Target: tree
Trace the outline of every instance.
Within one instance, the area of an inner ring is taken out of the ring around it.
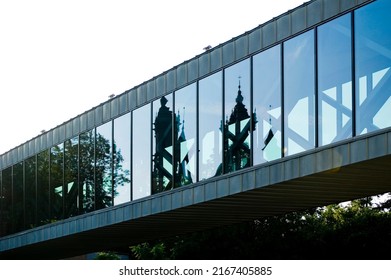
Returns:
[[[217,228],[162,240],[158,240],[131,247],[132,257],[138,259],[388,259],[391,248],[390,234],[391,230],[391,213],[378,208],[366,198],[339,205],[335,204],[312,209],[259,219],[234,225]]]

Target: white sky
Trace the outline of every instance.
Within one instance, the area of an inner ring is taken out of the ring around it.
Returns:
[[[305,0],[175,0],[62,0],[0,0],[0,155],[36,136],[44,129],[48,130],[107,100],[110,94],[119,94],[203,52],[203,48],[208,45],[215,46],[241,34],[307,1]]]

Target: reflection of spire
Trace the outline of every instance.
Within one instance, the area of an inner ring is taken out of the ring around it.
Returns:
[[[228,124],[232,124],[237,122],[238,121],[239,122],[250,117],[244,104],[243,103],[244,98],[243,98],[241,89],[240,80],[241,77],[239,77],[238,93],[236,99],[235,98],[236,104],[233,110],[229,119]]]
[[[185,107],[183,107],[183,115],[181,132],[178,138],[178,142],[180,147],[179,160],[179,168],[178,172],[180,183],[180,185],[185,185],[191,183],[192,183],[192,179],[190,170],[188,169],[189,159],[189,153],[188,146],[189,144],[186,138],[185,133]],[[179,117],[177,121],[180,121]],[[179,116],[179,111],[178,113],[178,118]]]

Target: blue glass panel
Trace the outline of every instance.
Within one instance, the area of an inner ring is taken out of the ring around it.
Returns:
[[[196,138],[197,112],[196,99],[197,95],[196,90],[196,84],[194,83],[176,92],[175,93],[175,113],[176,111],[175,123],[176,135],[174,149],[175,164],[174,168],[175,172],[175,187],[186,185],[194,182],[197,180],[196,167]]]
[[[132,173],[133,177],[132,190],[134,200],[140,198],[148,196],[151,194],[151,105],[146,105],[133,111],[132,150]]]
[[[276,159],[281,157],[281,140],[282,136],[281,131],[282,114],[281,109],[281,58],[280,60],[281,49],[280,44],[255,56],[253,60],[253,103],[254,113],[257,119],[254,136],[254,164],[257,164]]]
[[[352,136],[352,76],[351,71],[352,67],[351,62],[351,16],[348,14],[323,25],[318,28],[318,99],[319,121],[319,145],[324,145],[348,138]]]
[[[383,128],[391,126],[391,119],[390,115],[391,109],[391,36],[390,28],[391,24],[391,18],[390,14],[391,8],[391,1],[387,0],[379,0],[357,10],[355,16],[355,26],[356,90],[356,119],[357,117],[356,130],[356,134],[362,134]]]
[[[223,117],[222,112],[222,72],[217,73],[207,77],[199,82],[199,144],[200,148],[199,155],[199,178],[200,180],[212,177],[221,172],[222,152],[222,139],[221,126]]]
[[[285,155],[291,155],[296,153],[314,148],[315,144],[315,114],[314,100],[315,95],[314,91],[315,87],[314,54],[314,31],[311,30],[284,43],[284,132],[284,149]]]
[[[251,110],[249,113],[250,107],[250,60],[248,59],[229,67],[225,71],[225,79],[224,83],[225,97],[224,111],[225,115],[224,126],[224,172],[226,173],[241,169],[250,166],[250,134],[252,127],[250,121]]]
[[[130,113],[129,113],[114,120],[114,141],[113,145],[114,149],[114,164],[113,168],[114,174],[114,205],[117,205],[126,202],[130,201],[131,197],[130,180],[131,152],[130,153],[131,145],[131,120]]]

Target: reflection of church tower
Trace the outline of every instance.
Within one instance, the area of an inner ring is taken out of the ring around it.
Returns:
[[[161,97],[160,102],[161,106],[155,119],[154,126],[156,146],[155,151],[154,157],[153,180],[152,193],[157,193],[171,188],[172,182],[172,165],[173,161],[172,150],[172,126],[173,114],[166,105],[168,101],[165,97]]]
[[[250,148],[248,144],[248,137],[250,133],[251,129],[250,116],[243,102],[244,99],[242,95],[241,86],[239,81],[238,89],[238,93],[236,99],[236,104],[229,118],[226,122],[225,127],[224,147],[225,153],[225,172],[229,172],[241,169],[250,165]],[[255,112],[253,115],[253,122],[255,122]],[[255,129],[255,126],[252,127]]]
[[[184,112],[183,115],[183,119],[182,123],[181,132],[178,137],[175,144],[175,153],[177,169],[175,169],[176,176],[175,183],[176,186],[181,186],[193,183],[191,174],[192,175],[188,167],[189,163],[189,151],[187,145],[187,140],[185,134],[185,127]],[[180,115],[178,111],[177,124],[181,123],[180,122]]]

